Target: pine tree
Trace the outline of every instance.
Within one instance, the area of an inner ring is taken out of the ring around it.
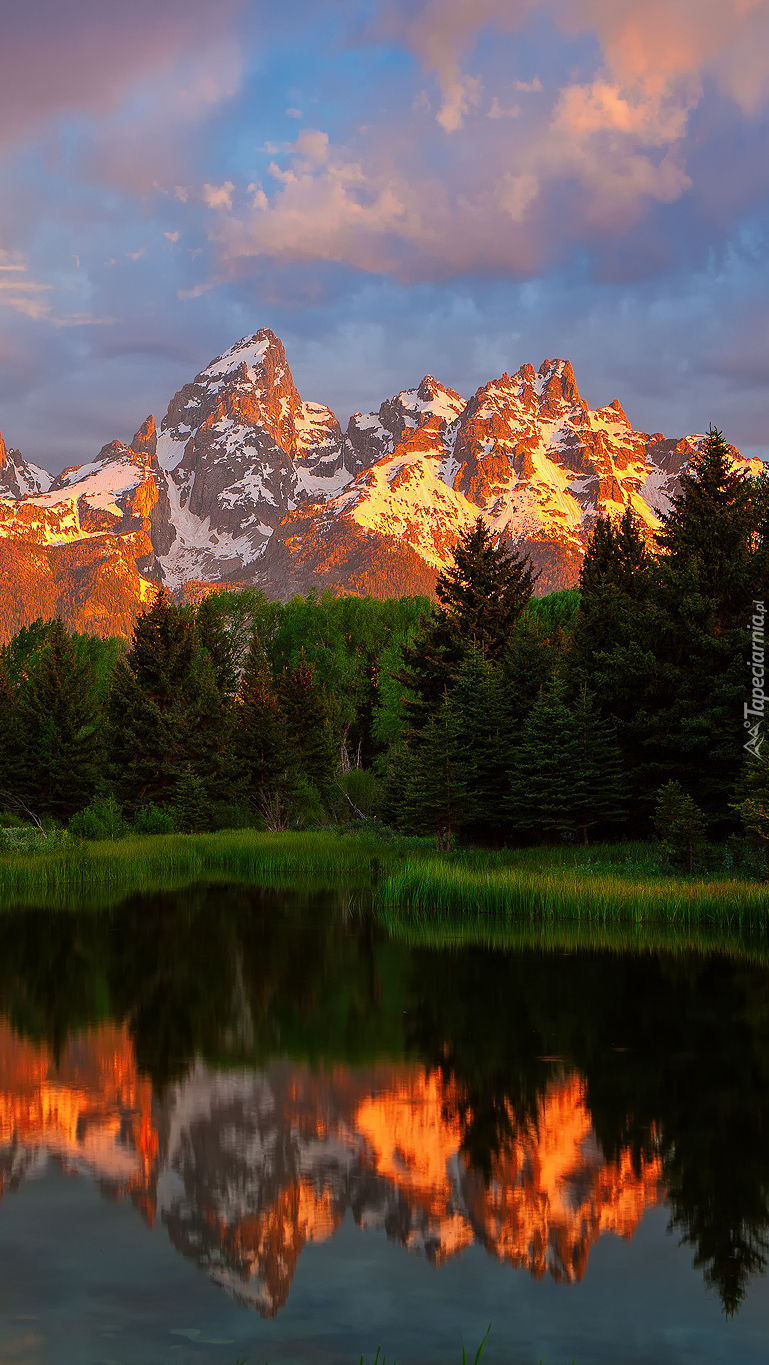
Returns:
[[[508,787],[505,713],[502,668],[490,661],[482,649],[474,646],[469,651],[460,668],[451,698],[456,724],[456,747],[458,759],[473,776],[472,809],[470,794],[466,797],[462,814],[462,828],[467,837],[478,842],[499,842],[503,837],[509,821],[505,808]]]
[[[652,648],[655,637],[653,599],[654,564],[642,526],[629,507],[620,519],[599,517],[589,540],[580,575],[580,605],[568,659],[568,678],[573,691],[586,684],[598,700],[603,719],[615,729],[631,799],[629,810],[630,827],[641,833],[646,833],[651,796],[661,777],[654,753],[649,752],[649,712],[655,704],[655,684],[659,670]]]
[[[654,822],[666,853],[691,873],[694,869],[696,855],[704,845],[704,835],[706,820],[703,812],[677,781],[672,780],[658,790]]]
[[[285,720],[289,741],[293,746],[300,769],[326,802],[336,763],[336,753],[327,704],[315,680],[315,674],[302,649],[297,664],[291,669],[284,670],[278,682],[278,700]]]
[[[290,815],[298,777],[296,756],[267,663],[258,633],[254,630],[239,690],[236,714],[235,741],[245,791],[253,805],[262,812],[271,828],[285,825]]]
[[[735,468],[721,433],[712,428],[707,441],[681,479],[681,495],[675,499],[659,541],[663,549],[653,589],[649,645],[656,660],[656,674],[644,744],[656,756],[657,785],[673,779],[695,795],[709,819],[724,822],[728,819],[728,797],[738,777],[742,755],[743,706],[750,678],[746,664],[746,635],[763,551],[761,541],[762,492],[751,479]]]
[[[191,764],[187,763],[177,778],[172,795],[172,805],[175,828],[182,833],[196,833],[209,829],[211,824],[211,808],[204,783],[194,771]]]
[[[401,790],[398,814],[399,827],[410,833],[435,836],[440,851],[449,851],[459,833],[479,818],[480,803],[477,793],[477,770],[472,752],[463,740],[458,713],[452,696],[447,691],[441,704],[420,732],[412,735],[401,754],[398,771]]]
[[[109,701],[109,732],[113,777],[121,798],[133,810],[151,801],[162,805],[171,800],[177,784],[188,763],[204,785],[208,801],[225,795],[228,772],[227,756],[229,735],[228,712],[219,690],[210,656],[199,644],[193,618],[171,603],[160,588],[146,611],[138,618],[130,648],[116,670]]]
[[[11,685],[1,657],[0,660],[0,809],[5,795],[12,796],[17,793],[21,755],[21,737],[19,732],[18,699],[16,692]]]
[[[440,606],[424,619],[412,643],[403,649],[404,666],[398,677],[406,692],[403,704],[404,715],[409,727],[420,729],[442,702],[445,692],[454,686],[465,655],[472,648],[482,649],[490,660],[497,661],[503,657],[532,594],[535,576],[528,557],[520,558],[516,551],[494,546],[490,530],[479,517],[475,524],[459,541],[453,552],[452,563],[437,580],[436,593]]]
[[[762,853],[764,860],[769,859],[769,761],[760,759],[749,758],[739,780],[731,808],[740,817],[747,839]]]
[[[582,686],[573,704],[569,706],[564,680],[557,674],[542,692],[524,726],[518,747],[513,756],[510,778],[511,792],[508,805],[514,824],[520,831],[548,839],[579,835],[585,844],[593,826],[621,823],[626,817],[619,754],[613,735],[602,720],[586,687]]]
[[[735,627],[744,628],[752,598],[753,564],[757,526],[756,490],[749,476],[734,467],[731,453],[720,431],[711,426],[706,444],[695,455],[680,479],[681,492],[674,498],[658,540],[666,556],[664,563],[669,579],[674,586],[683,578],[700,600],[708,605],[712,633],[718,637]]]
[[[516,550],[494,545],[488,525],[479,517],[471,530],[461,537],[453,553],[453,561],[436,582],[436,594],[442,607],[446,628],[467,643],[473,643],[485,651],[490,658],[497,659],[504,653],[515,625],[532,596],[535,576],[528,556],[520,557]]]
[[[213,667],[217,685],[223,698],[231,696],[236,691],[239,642],[234,634],[228,631],[221,603],[217,594],[212,594],[203,598],[198,605],[195,614],[195,625],[199,642],[209,655]]]
[[[102,734],[98,709],[94,700],[91,675],[87,664],[78,662],[73,642],[62,622],[55,619],[48,630],[35,667],[31,669],[20,699],[18,712],[21,755],[19,783],[23,800],[36,815],[48,815],[64,820],[87,805],[97,788],[103,764]]]

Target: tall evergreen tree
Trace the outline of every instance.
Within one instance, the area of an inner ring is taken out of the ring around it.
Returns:
[[[209,655],[214,671],[216,682],[222,697],[230,696],[236,691],[237,681],[238,657],[240,645],[237,635],[228,629],[221,603],[217,594],[212,594],[200,600],[195,613],[195,624],[199,642]]]
[[[662,550],[655,581],[650,622],[650,645],[656,660],[655,692],[644,742],[656,759],[658,786],[669,780],[679,781],[701,806],[709,819],[724,822],[728,817],[728,797],[738,777],[742,756],[743,706],[750,680],[746,663],[746,635],[762,559],[761,526],[762,492],[749,477],[736,468],[721,433],[712,428],[707,441],[681,479],[681,494],[675,499],[660,539]]]
[[[477,645],[492,659],[500,658],[508,644],[515,625],[532,596],[536,576],[527,555],[521,557],[516,550],[494,545],[492,534],[480,516],[471,530],[461,537],[453,552],[452,563],[437,580],[436,593],[442,608],[446,628],[465,642]]]
[[[176,786],[189,765],[194,775],[202,781],[208,801],[224,796],[227,771],[228,712],[217,685],[213,664],[207,651],[200,647],[192,616],[171,603],[163,590],[158,588],[149,607],[137,620],[131,647],[117,667],[109,700],[109,731],[113,778],[121,797],[133,810],[149,802],[173,802]]]
[[[298,776],[296,755],[258,633],[254,630],[238,694],[236,711],[235,742],[244,789],[252,804],[275,826],[287,823],[290,814]]]
[[[328,706],[315,678],[315,674],[302,649],[296,666],[283,671],[278,681],[278,696],[280,708],[285,719],[288,736],[293,747],[300,768],[324,800],[327,800],[337,761],[333,734],[330,723]]]
[[[21,738],[19,730],[18,701],[16,692],[11,684],[0,656],[0,808],[2,808],[4,795],[14,796],[17,792],[21,754]]]
[[[494,545],[492,535],[481,517],[461,538],[453,551],[452,562],[436,582],[436,593],[440,606],[424,619],[412,643],[404,648],[400,681],[406,692],[403,705],[407,725],[417,728],[423,726],[441,702],[446,690],[454,686],[464,657],[470,648],[480,648],[492,661],[500,660],[508,647],[514,631],[532,595],[535,575],[527,555],[521,558],[516,551]]]
[[[704,622],[715,637],[722,636],[733,628],[744,629],[752,599],[753,579],[753,560],[758,532],[756,490],[750,477],[734,466],[732,455],[720,431],[711,427],[707,440],[680,478],[681,490],[665,519],[659,542],[665,554],[664,564],[669,588],[674,594],[680,581],[686,583],[689,593],[708,606]]]
[[[641,834],[647,831],[652,795],[661,780],[658,765],[648,746],[650,712],[654,707],[658,666],[653,652],[654,636],[654,614],[651,604],[655,567],[643,527],[628,507],[620,520],[600,516],[590,537],[580,575],[580,605],[568,660],[568,676],[573,691],[586,684],[593,693],[605,722],[614,726],[631,795],[629,807],[629,828]]]
[[[490,660],[482,649],[474,646],[468,652],[461,665],[451,697],[456,727],[456,759],[464,768],[466,783],[472,773],[472,792],[466,794],[461,822],[464,834],[473,841],[498,843],[503,839],[509,820],[505,807],[508,788],[508,758],[506,746],[506,719],[502,667]]]
[[[31,670],[19,702],[20,766],[19,786],[24,801],[36,815],[48,815],[64,820],[88,804],[98,785],[103,764],[102,731],[88,664],[78,662],[72,639],[61,621],[55,619],[48,629],[35,667]]]
[[[459,833],[476,822],[481,814],[481,804],[477,789],[477,769],[474,755],[463,737],[459,715],[454,696],[447,691],[441,703],[421,731],[412,734],[401,753],[397,773],[400,789],[398,824],[405,832],[434,836],[441,851],[449,851]]]
[[[587,688],[582,686],[574,702],[569,706],[564,680],[557,674],[542,692],[523,729],[518,747],[513,756],[509,809],[515,826],[522,832],[544,838],[578,836],[586,843],[593,826],[617,824],[625,819],[625,806],[619,754],[613,734],[601,717]]]

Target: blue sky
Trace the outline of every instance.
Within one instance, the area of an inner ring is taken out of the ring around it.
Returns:
[[[28,0],[5,15],[0,65],[0,428],[7,442],[52,469],[88,459],[108,439],[129,438],[150,410],[160,419],[173,392],[222,349],[264,325],[281,335],[302,396],[331,404],[342,421],[430,373],[467,395],[488,379],[556,355],[571,358],[582,394],[592,406],[619,398],[635,427],[677,436],[717,423],[744,452],[769,454],[769,0],[285,0],[281,7],[243,0]]]

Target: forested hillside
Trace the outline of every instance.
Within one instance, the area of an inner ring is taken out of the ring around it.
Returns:
[[[601,517],[592,533],[577,589],[534,598],[535,571],[527,558],[496,544],[482,519],[464,535],[437,586],[438,604],[417,596],[386,600],[311,594],[281,605],[254,591],[214,592],[195,604],[177,605],[160,589],[139,617],[131,642],[69,633],[58,619],[22,629],[0,653],[0,800],[7,822],[56,820],[84,834],[116,833],[131,823],[138,831],[191,830],[257,823],[276,829],[325,821],[375,820],[451,847],[456,839],[491,844],[649,834],[656,820],[682,860],[692,866],[695,847],[707,831],[718,838],[743,825],[760,843],[769,837],[767,765],[745,751],[744,707],[751,697],[751,621],[769,586],[769,500],[765,482],[735,470],[719,432],[695,459],[655,545],[629,509],[620,520]]]

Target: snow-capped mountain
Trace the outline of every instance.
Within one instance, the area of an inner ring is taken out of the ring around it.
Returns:
[[[94,459],[52,477],[0,443],[0,634],[5,637],[36,616],[60,614],[75,628],[125,634],[155,582],[165,582],[175,593],[205,583],[252,584],[281,599],[314,587],[382,595],[431,591],[459,536],[480,514],[500,537],[529,553],[540,572],[539,592],[574,583],[591,527],[600,512],[619,513],[629,505],[653,532],[701,435],[677,439],[634,431],[618,402],[591,411],[580,396],[569,361],[555,359],[491,381],[466,400],[431,376],[382,403],[378,413],[354,414],[344,433],[330,408],[301,400],[281,343],[265,328],[217,357],[172,399],[158,433],[150,416],[128,446],[115,440]],[[756,473],[766,468],[756,460],[746,463]]]

